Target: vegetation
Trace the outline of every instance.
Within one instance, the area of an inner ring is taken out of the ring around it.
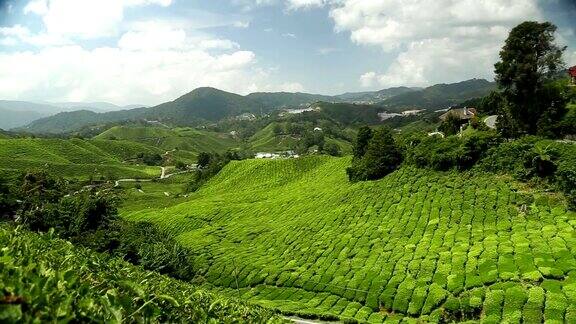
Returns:
[[[402,162],[402,153],[396,144],[390,129],[386,128],[380,128],[374,131],[367,127],[363,127],[359,132],[354,149],[354,157],[351,167],[347,169],[347,173],[351,181],[376,180],[383,177],[397,169]]]
[[[565,48],[555,44],[555,33],[558,28],[550,23],[525,22],[514,28],[511,32],[500,54],[501,61],[495,65],[498,85],[502,88],[506,104],[501,106],[499,122],[499,128],[505,136],[514,137],[525,134],[553,135],[556,124],[562,119],[566,112],[567,98],[560,84],[552,81],[563,66],[562,55]]]
[[[140,269],[116,258],[112,258],[81,248],[76,248],[67,242],[58,239],[50,233],[41,235],[28,232],[22,229],[1,225],[0,230],[0,244],[4,247],[0,252],[0,321],[5,323],[60,322],[162,323],[169,322],[270,322],[281,322],[270,311],[217,295],[191,285]]]
[[[381,102],[382,107],[391,108],[398,109],[402,108],[407,109],[412,109],[415,107],[422,109],[434,110],[443,109],[456,105],[473,98],[483,97],[496,89],[495,83],[480,79],[474,79],[452,84],[440,84],[429,87],[425,89],[398,95]]]
[[[236,277],[242,298],[302,316],[349,319],[374,322],[419,318],[423,321],[480,320],[500,322],[508,318],[557,318],[570,322],[573,311],[571,287],[575,266],[572,235],[576,214],[567,210],[562,196],[536,191],[508,177],[479,172],[441,172],[405,166],[378,181],[349,183],[345,171],[350,158],[309,157],[292,160],[250,160],[230,163],[186,202],[172,207],[134,211],[122,214],[128,219],[151,222],[177,236],[180,242],[198,254],[195,260],[205,279],[230,294],[236,293]],[[560,303],[538,303],[536,290]]]
[[[449,114],[446,118],[441,124],[438,129],[439,131],[448,136],[455,135],[460,132],[460,127],[462,126],[462,122],[457,116],[453,114]]]

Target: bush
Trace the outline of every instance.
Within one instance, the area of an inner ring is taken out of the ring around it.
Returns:
[[[500,137],[496,134],[491,132],[478,132],[469,136],[461,138],[455,137],[440,138],[436,137],[427,137],[415,143],[412,147],[408,149],[407,162],[416,166],[430,168],[443,171],[455,168],[461,170],[469,169],[477,163],[479,159],[487,154],[489,148],[497,146],[500,141]]]

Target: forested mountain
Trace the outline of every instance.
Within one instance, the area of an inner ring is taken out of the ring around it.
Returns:
[[[9,130],[9,129],[26,125],[36,120],[46,116],[38,112],[34,111],[21,111],[11,110],[0,108],[0,129]]]
[[[272,110],[289,107],[295,107],[319,101],[329,101],[327,102],[335,101],[337,98],[330,96],[304,93],[272,92],[258,92],[256,93],[252,93],[246,96],[248,98],[260,103],[267,110]]]
[[[469,99],[481,97],[485,96],[496,88],[496,84],[483,79],[472,79],[466,81],[450,84],[439,84],[421,90],[406,93],[395,96],[381,102],[380,105],[388,108],[415,109],[443,109]]]
[[[375,103],[385,100],[392,97],[420,90],[423,90],[420,88],[398,87],[389,88],[377,91],[367,92],[363,92],[347,93],[340,95],[336,96],[337,101],[350,102]]]
[[[184,95],[177,99],[151,108],[145,111],[142,115],[143,118],[159,120],[171,122],[178,125],[188,125],[200,120],[211,121],[217,121],[224,118],[239,115],[247,112],[256,113],[260,113],[264,107],[261,104],[246,97],[239,95],[212,88],[205,87],[196,89],[189,93]]]
[[[252,113],[258,116],[284,108],[294,108],[317,102],[324,102],[323,106],[338,111],[336,120],[345,115],[348,122],[355,120],[367,121],[366,114],[370,114],[371,123],[377,119],[376,112],[385,109],[403,110],[410,109],[442,109],[472,98],[482,97],[495,88],[495,84],[485,80],[474,79],[454,84],[441,84],[424,89],[401,87],[382,90],[374,92],[350,93],[337,96],[329,96],[301,93],[254,93],[243,96],[212,88],[199,88],[174,100],[153,107],[98,113],[86,110],[62,113],[35,121],[21,129],[33,133],[62,133],[76,131],[86,126],[134,120],[158,121],[177,126],[192,126],[207,122],[211,123],[246,113]],[[358,106],[352,103],[361,103],[362,107]],[[353,110],[345,112],[349,107]]]
[[[26,126],[19,129],[20,130],[33,133],[64,133],[78,130],[86,126],[137,119],[139,118],[146,108],[136,108],[138,109],[115,111],[116,112],[98,113],[87,110],[81,110],[69,112],[62,112],[55,115],[37,120]]]

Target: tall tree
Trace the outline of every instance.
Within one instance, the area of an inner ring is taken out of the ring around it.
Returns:
[[[393,137],[392,132],[389,128],[385,127],[374,131],[365,148],[365,154],[360,158],[355,158],[351,167],[346,170],[351,181],[377,180],[392,172],[399,167],[403,159],[402,152],[396,143]]]
[[[524,22],[512,30],[500,54],[500,60],[495,66],[496,80],[501,88],[507,103],[500,113],[499,127],[504,134],[512,137],[527,134],[536,134],[543,129],[548,129],[549,125],[560,120],[565,112],[566,101],[562,97],[562,92],[547,86],[564,66],[562,55],[566,47],[561,47],[555,44],[555,33],[558,27],[548,22],[541,23],[535,22]]]
[[[359,129],[353,150],[354,157],[355,159],[362,158],[366,152],[367,147],[369,142],[373,135],[371,128],[367,126],[364,126]]]

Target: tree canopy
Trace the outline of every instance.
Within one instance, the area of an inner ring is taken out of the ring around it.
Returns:
[[[505,136],[516,137],[525,134],[538,134],[547,135],[553,124],[561,120],[566,111],[566,99],[562,92],[562,88],[554,83],[554,79],[564,66],[562,57],[565,47],[558,46],[555,42],[555,33],[558,27],[548,22],[541,23],[535,22],[524,22],[513,29],[510,33],[500,54],[500,60],[495,66],[496,80],[503,93],[506,103],[501,108],[498,127]]]

